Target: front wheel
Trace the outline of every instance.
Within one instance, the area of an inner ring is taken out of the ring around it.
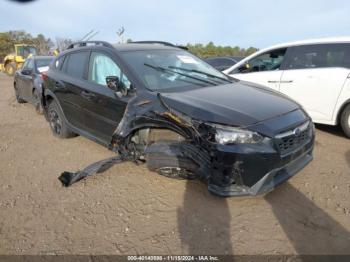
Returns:
[[[49,105],[47,114],[51,130],[54,136],[61,138],[68,138],[73,137],[76,135],[68,129],[64,116],[57,103],[54,99]]]
[[[20,97],[18,89],[16,85],[14,85],[14,88],[16,100],[18,103],[25,103],[27,102]]]
[[[350,104],[349,103],[344,109],[341,115],[341,119],[340,120],[341,126],[343,130],[343,131],[348,138],[350,138]]]
[[[41,97],[39,91],[36,89],[34,89],[32,96],[35,109],[38,114],[43,114],[43,107],[41,101]]]

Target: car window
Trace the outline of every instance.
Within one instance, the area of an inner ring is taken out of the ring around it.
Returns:
[[[212,58],[208,58],[204,60],[206,61],[204,62],[208,62],[207,63],[213,66],[216,66],[220,65],[220,61],[218,59]]]
[[[299,46],[293,47],[290,56],[286,65],[286,69],[311,69],[315,68],[338,67],[343,67],[350,68],[350,44],[317,44],[315,45],[311,45]]]
[[[251,59],[244,65],[238,68],[238,72],[241,73],[248,73],[257,72],[270,71],[277,70],[280,68],[284,58],[286,52],[286,48],[281,49],[273,50],[257,56]]]
[[[222,65],[227,66],[231,66],[237,62],[233,59],[225,58],[224,57],[221,61]]]
[[[28,59],[28,63],[27,63],[25,68],[28,69],[33,70],[34,68],[34,60],[32,59]]]
[[[210,60],[210,58],[206,60],[207,63],[213,66],[231,66],[236,63],[233,59],[227,58],[211,58]]]
[[[69,54],[67,58],[64,62],[64,66],[63,70],[69,75],[78,78],[83,78],[84,74],[85,67],[87,62],[89,52],[83,51],[82,52],[78,52]]]
[[[27,68],[27,66],[29,62],[30,59],[26,59],[22,67],[23,69]]]
[[[89,66],[88,80],[95,83],[105,86],[107,86],[106,79],[109,76],[115,76],[119,79],[121,84],[123,84],[128,90],[130,87],[130,82],[127,77],[123,74],[121,70],[118,66],[111,58],[104,54],[96,52],[92,52],[90,59]]]
[[[216,85],[231,82],[227,77],[199,58],[183,50],[177,49],[169,49],[161,50],[152,49],[148,50],[130,51],[121,52],[121,56],[135,74],[144,84],[146,88],[154,91],[157,90],[175,90],[179,88],[187,88],[200,87],[212,85]]]
[[[62,65],[64,61],[65,57],[66,56],[62,56],[58,58],[57,58],[53,64],[52,63],[53,68],[58,70],[62,70]]]
[[[37,68],[44,67],[45,67],[49,66],[52,60],[51,58],[39,58],[41,59],[36,59],[36,64]]]
[[[52,60],[52,58],[38,58],[40,59],[36,59],[35,63],[36,65],[37,71],[41,73],[48,70],[49,68],[49,66]]]

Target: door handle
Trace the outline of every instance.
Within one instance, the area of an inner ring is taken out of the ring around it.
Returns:
[[[286,80],[282,81],[279,82],[283,83],[292,83],[294,81],[292,80]]]
[[[81,94],[82,97],[88,100],[92,100],[96,98],[96,94],[95,96],[94,94],[87,91],[82,91]]]
[[[279,83],[281,81],[275,80],[269,80],[266,82],[271,83]]]

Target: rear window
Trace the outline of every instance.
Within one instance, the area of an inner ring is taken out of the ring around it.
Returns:
[[[36,63],[37,67],[42,67],[49,66],[52,60],[51,58],[46,58],[48,59],[36,59]]]
[[[83,78],[88,58],[88,56],[89,52],[84,51],[82,52],[78,52],[67,55],[67,56],[64,62],[63,70],[69,75],[73,77],[79,78]]]
[[[319,44],[315,45],[309,45],[292,47],[290,56],[286,65],[286,69],[309,69],[316,68],[337,67],[341,67],[350,68],[350,44]]]
[[[205,61],[211,65],[231,65],[237,62],[233,59],[227,58],[209,58],[205,60]]]
[[[46,71],[47,71],[49,66],[53,59],[51,58],[46,58],[44,59],[36,59],[36,67],[39,72]]]

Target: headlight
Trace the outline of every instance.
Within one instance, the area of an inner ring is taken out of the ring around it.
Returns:
[[[215,132],[215,141],[220,144],[253,144],[261,142],[264,139],[261,135],[256,132],[254,132],[247,130],[234,127],[227,126],[215,124],[206,124],[213,128],[213,132]]]

